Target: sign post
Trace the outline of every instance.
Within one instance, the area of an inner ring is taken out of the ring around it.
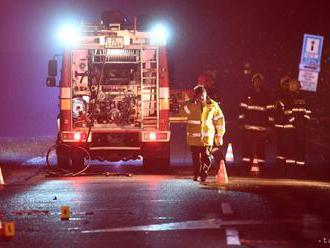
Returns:
[[[303,45],[301,54],[301,58],[299,68],[299,75],[298,79],[301,83],[301,89],[308,91],[316,92],[318,80],[318,75],[320,71],[321,67],[321,59],[323,43],[323,36],[319,36],[315,35],[305,34],[304,37]]]

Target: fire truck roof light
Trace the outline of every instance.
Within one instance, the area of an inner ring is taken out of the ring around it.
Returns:
[[[164,25],[160,24],[156,24],[152,30],[151,31],[151,35],[152,35],[151,39],[151,43],[156,44],[161,44],[166,45],[167,40],[169,36],[169,31]]]
[[[66,23],[68,24],[63,24],[58,30],[57,34],[57,38],[61,44],[67,47],[75,46],[79,41],[80,39],[80,25],[76,25],[72,23]]]

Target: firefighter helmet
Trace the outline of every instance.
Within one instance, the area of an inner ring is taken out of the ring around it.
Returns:
[[[203,92],[207,93],[205,87],[201,85],[197,85],[193,88],[194,92],[194,95],[199,95],[205,93]]]
[[[280,87],[283,89],[288,89],[289,85],[290,78],[287,74],[286,76],[283,76],[280,80]]]
[[[258,79],[262,81],[264,81],[264,76],[260,73],[255,73],[252,77],[252,81],[254,81]]]
[[[297,79],[291,79],[289,82],[289,90],[292,92],[298,92],[300,90],[301,86],[300,80],[299,82]]]
[[[202,100],[202,101],[206,100],[207,94],[207,92],[204,86],[200,85],[196,85],[193,89],[194,93],[193,99],[194,101],[198,100]]]

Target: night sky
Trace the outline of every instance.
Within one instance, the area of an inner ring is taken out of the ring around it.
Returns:
[[[221,92],[225,114],[230,119],[235,116],[240,96],[249,85],[250,75],[244,74],[244,70],[264,73],[269,88],[275,89],[280,77],[287,74],[297,78],[303,35],[306,33],[324,36],[323,58],[319,86],[315,102],[323,106],[328,105],[330,75],[329,70],[330,53],[329,49],[330,1],[268,0],[205,0],[201,1],[175,0],[164,1],[102,0],[10,0],[1,0],[0,29],[1,36],[0,49],[0,70],[1,74],[0,105],[1,122],[0,136],[29,136],[56,135],[56,124],[58,89],[45,87],[45,81],[47,74],[47,61],[56,53],[62,52],[54,34],[59,23],[66,19],[85,20],[89,21],[98,20],[103,10],[120,10],[131,19],[135,16],[146,14],[167,23],[171,30],[171,38],[168,43],[168,50],[171,69],[171,83],[172,87],[187,88],[193,86],[200,71],[207,70],[217,70],[217,84]]]

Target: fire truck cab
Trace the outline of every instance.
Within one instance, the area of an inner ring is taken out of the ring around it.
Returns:
[[[48,71],[47,86],[59,86],[59,107],[57,145],[56,151],[58,166],[63,167],[82,167],[87,151],[92,159],[113,161],[143,158],[143,165],[147,168],[163,168],[169,165],[170,160],[169,93],[169,77],[165,42],[154,36],[154,32],[137,30],[137,22],[130,24],[122,14],[110,11],[103,14],[101,23],[95,24],[81,24],[79,38],[73,46],[65,48],[60,61],[53,59],[48,62]],[[58,61],[61,66],[59,85],[56,82]],[[84,149],[76,149],[80,147]]]

